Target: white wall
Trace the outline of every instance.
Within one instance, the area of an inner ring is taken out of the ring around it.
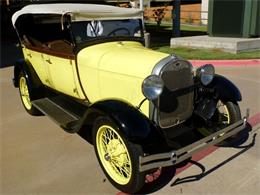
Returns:
[[[208,10],[208,1],[210,0],[202,0],[201,8],[202,14],[201,12],[201,19],[207,19],[208,17],[208,12],[207,14]],[[202,24],[207,25],[207,20],[201,20],[202,22]],[[204,13],[202,12],[206,11],[206,13]]]

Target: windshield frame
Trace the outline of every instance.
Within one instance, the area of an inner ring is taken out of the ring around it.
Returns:
[[[77,43],[75,34],[72,28],[72,24],[74,21],[69,20],[69,30],[70,30],[73,41],[74,47],[75,47],[74,50],[76,53],[80,50],[88,46],[109,42],[122,41],[134,41],[142,43],[143,45],[145,44],[144,35],[144,28],[143,21],[140,17],[140,19],[135,19],[138,20],[140,29],[140,37],[130,36],[105,36],[91,37],[90,39],[82,41],[81,43]],[[124,20],[128,20],[126,19],[121,19]],[[115,19],[118,20],[120,19]]]

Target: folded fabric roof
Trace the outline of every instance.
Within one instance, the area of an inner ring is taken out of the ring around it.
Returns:
[[[67,3],[59,3],[55,4],[34,4],[23,7],[23,8],[15,13],[12,17],[12,22],[14,26],[16,21],[21,15],[28,14],[58,14],[60,15],[69,14],[72,16],[72,20],[76,21],[89,20],[95,20],[99,19],[100,20],[123,19],[131,19],[142,18],[142,12],[140,9],[128,8],[124,8],[106,5],[86,4],[81,4],[75,3],[77,4]]]

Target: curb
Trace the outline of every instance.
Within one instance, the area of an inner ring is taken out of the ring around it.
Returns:
[[[211,64],[215,66],[260,66],[260,59],[247,59],[245,60],[189,60],[192,64],[192,65],[196,66],[200,66],[206,64]]]

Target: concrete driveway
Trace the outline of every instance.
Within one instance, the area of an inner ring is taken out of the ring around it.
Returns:
[[[77,135],[71,135],[66,133],[50,120],[46,117],[33,117],[28,115],[23,108],[20,99],[18,92],[12,85],[12,67],[0,69],[1,105],[0,138],[1,140],[0,145],[1,151],[0,194],[103,194],[122,194],[109,183],[105,178],[99,166],[94,153],[93,147],[83,139]],[[193,165],[177,170],[178,174],[174,176],[174,171],[169,169],[153,182],[148,184],[143,191],[144,193],[167,194],[260,194],[260,139],[259,134],[255,136],[255,143],[253,147],[237,148],[221,148],[213,147],[208,150],[196,155],[193,159],[195,160]],[[240,103],[242,114],[245,114],[246,108],[250,108],[251,124],[254,132],[258,132],[260,117],[260,66],[240,66],[238,67],[217,67],[217,73],[224,74],[237,84],[241,90],[244,100]],[[244,145],[250,144],[253,140],[252,135]],[[200,174],[204,168],[204,174]]]
[[[0,194],[51,194],[55,195],[60,194],[116,194],[117,190],[106,180],[98,163],[95,156],[93,147],[78,135],[73,135],[66,133],[54,123],[46,117],[32,117],[26,113],[20,101],[18,90],[13,87],[11,82],[12,76],[12,67],[0,69],[1,73],[0,79],[1,93],[1,113],[0,134],[1,142],[0,146],[1,150],[1,161]]]

